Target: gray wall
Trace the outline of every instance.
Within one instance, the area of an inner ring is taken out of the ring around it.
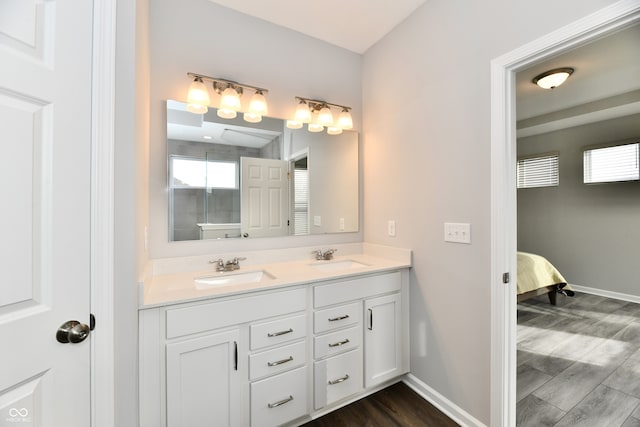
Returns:
[[[637,269],[637,263],[640,258],[640,182],[612,183],[593,185],[583,185],[583,150],[585,146],[621,142],[640,142],[640,114],[622,118],[520,139],[518,141],[518,156],[555,151],[559,152],[560,185],[556,187],[521,189],[517,191],[518,213],[518,249],[546,256],[562,273],[570,283],[608,291],[640,296],[640,276]]]
[[[506,0],[429,0],[386,37],[365,53],[363,67],[363,137],[365,241],[412,248],[414,265],[411,280],[411,373],[485,424],[490,422],[491,292],[490,261],[491,245],[490,138],[490,60],[612,3],[606,0],[566,0],[559,8],[554,0],[531,2]],[[472,245],[444,243],[443,222],[471,222]],[[396,219],[396,238],[387,236],[387,222]]]

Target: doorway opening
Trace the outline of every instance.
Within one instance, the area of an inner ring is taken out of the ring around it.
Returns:
[[[492,290],[491,421],[491,426],[512,426],[516,424],[516,279],[517,266],[516,255],[517,247],[516,198],[516,100],[515,85],[516,73],[533,65],[627,27],[640,21],[640,3],[623,0],[491,61],[492,86],[491,91],[492,106],[492,201]]]

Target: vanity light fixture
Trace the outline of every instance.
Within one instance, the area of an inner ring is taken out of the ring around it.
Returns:
[[[351,107],[331,103],[324,101],[295,96],[295,98],[298,102],[295,113],[294,118],[287,121],[287,127],[291,129],[300,129],[304,123],[307,123],[307,128],[309,132],[322,132],[326,126],[327,133],[331,135],[337,135],[341,134],[343,130],[353,128],[353,121],[350,113]],[[333,115],[332,107],[340,108],[340,113],[336,122]]]
[[[558,68],[547,71],[535,77],[532,82],[536,84],[540,87],[544,89],[554,89],[564,83],[574,71],[574,68],[564,67],[562,68]]]
[[[268,93],[268,89],[261,88],[224,79],[206,76],[189,72],[187,75],[194,80],[189,89],[187,105],[188,111],[198,114],[203,114],[207,112],[210,100],[207,88],[203,81],[210,81],[215,92],[221,95],[219,107],[216,114],[220,117],[230,119],[235,118],[242,108],[240,99],[245,89],[255,91],[249,103],[249,110],[243,113],[244,121],[255,123],[262,121],[262,116],[267,114],[268,110],[265,94]]]

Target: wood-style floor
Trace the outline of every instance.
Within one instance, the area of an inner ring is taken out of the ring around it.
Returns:
[[[556,307],[549,305],[547,297],[543,296],[518,304],[517,426],[521,427],[562,426],[623,427],[640,426],[640,305],[593,295],[576,293],[574,299],[566,299],[565,304]]]
[[[400,382],[317,419],[303,425],[303,427],[454,427],[459,426],[403,383]]]

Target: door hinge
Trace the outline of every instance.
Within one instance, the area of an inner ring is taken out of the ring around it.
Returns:
[[[506,284],[510,283],[510,276],[509,272],[504,272],[502,276],[502,281],[505,285]]]

